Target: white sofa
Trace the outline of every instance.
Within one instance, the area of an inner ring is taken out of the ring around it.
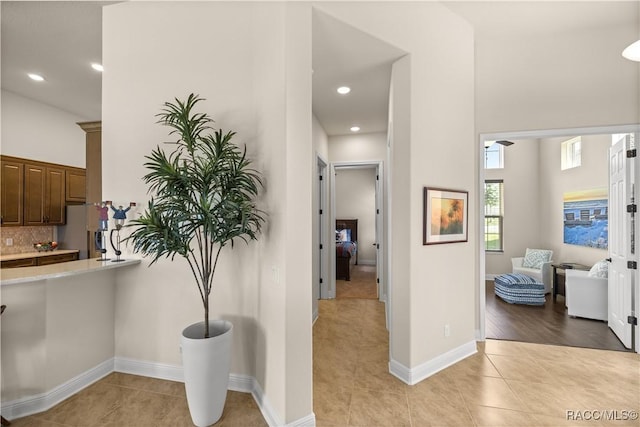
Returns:
[[[569,269],[565,270],[566,278],[566,304],[569,316],[578,317],[608,321],[608,278],[594,277],[590,276],[588,271]]]
[[[512,264],[512,273],[517,274],[523,274],[532,277],[540,282],[544,284],[545,294],[550,293],[552,289],[551,265],[554,261],[550,261],[543,264],[541,269],[523,267],[524,257],[515,257],[511,258]]]

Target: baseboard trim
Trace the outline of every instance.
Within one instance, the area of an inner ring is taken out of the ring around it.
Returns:
[[[475,341],[470,341],[462,345],[432,359],[419,365],[414,368],[409,368],[392,358],[389,364],[389,369],[390,373],[409,385],[414,385],[440,371],[476,353],[477,350]]]
[[[274,427],[278,426],[295,427],[315,427],[315,416],[313,413],[301,419],[289,424],[285,424],[274,409],[263,392],[259,383],[254,377],[245,375],[231,373],[229,377],[229,382],[228,389],[233,391],[250,393],[254,399],[267,424]],[[184,382],[183,368],[180,366],[123,358],[116,358],[115,367],[114,371],[155,378]]]
[[[7,419],[19,418],[45,411],[73,395],[114,371],[114,359],[111,358],[88,370],[47,392],[31,396],[18,399],[2,404],[0,411]]]
[[[8,419],[18,418],[46,411],[57,404],[70,397],[102,378],[113,372],[118,372],[180,382],[184,382],[183,368],[179,366],[119,357],[109,359],[64,383],[48,392],[3,403],[0,410],[4,417]],[[264,394],[258,382],[254,377],[231,373],[229,379],[228,390],[251,393],[258,407],[269,426],[302,427],[315,427],[315,417],[314,413],[288,424],[282,421]]]
[[[486,274],[485,276],[485,280],[488,281],[492,281],[499,275],[497,274]]]
[[[375,266],[376,264],[376,260],[359,259],[358,261],[358,265]]]

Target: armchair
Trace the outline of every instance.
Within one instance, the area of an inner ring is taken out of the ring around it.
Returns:
[[[512,273],[516,274],[517,273],[526,275],[538,280],[539,282],[544,284],[544,293],[546,294],[552,292],[552,285],[551,268],[552,260],[542,263],[541,269],[535,268],[523,267],[524,257],[515,257],[511,258],[512,264]]]
[[[596,277],[589,275],[588,271],[570,269],[565,271],[566,277],[566,303],[569,316],[587,318],[608,321],[608,279],[605,277]]]

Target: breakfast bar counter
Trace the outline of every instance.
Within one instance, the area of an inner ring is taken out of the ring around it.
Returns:
[[[139,259],[124,260],[120,262],[104,261],[99,261],[96,259],[86,259],[56,264],[33,267],[28,267],[5,269],[0,273],[0,285],[3,286],[63,277],[84,274],[134,265],[141,263]]]
[[[127,259],[121,262],[101,261],[93,258],[40,266],[2,269],[0,273],[0,297],[2,304],[6,306],[0,324],[0,353],[2,380],[0,392],[2,399],[0,410],[5,418],[14,419],[45,410],[65,399],[114,370],[116,294],[120,272],[140,266],[141,259]]]

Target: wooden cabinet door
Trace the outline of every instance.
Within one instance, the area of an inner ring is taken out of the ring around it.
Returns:
[[[66,169],[65,173],[66,175],[66,202],[77,202],[84,203],[86,199],[86,172],[82,169]]]
[[[46,224],[55,225],[65,224],[65,170],[62,168],[57,168],[49,167],[46,169],[45,190],[45,198],[44,209],[45,215],[44,219]]]
[[[0,164],[1,171],[0,178],[1,205],[0,224],[5,226],[14,225],[22,225],[23,221],[23,208],[24,164],[19,162],[9,161],[2,161]]]
[[[45,212],[44,208],[45,202],[45,185],[46,167],[41,165],[29,164],[25,164],[24,169],[24,225],[30,226],[35,225],[43,225],[45,222]]]

